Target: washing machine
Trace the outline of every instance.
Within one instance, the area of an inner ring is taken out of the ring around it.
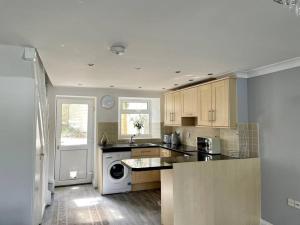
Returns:
[[[131,191],[131,171],[125,166],[121,163],[122,158],[123,159],[127,159],[131,158],[131,153],[132,152],[129,151],[125,152],[115,152],[103,153],[103,194],[109,194],[127,192]]]

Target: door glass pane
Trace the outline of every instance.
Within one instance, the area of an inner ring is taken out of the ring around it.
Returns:
[[[76,145],[83,145],[87,144],[87,140],[88,120],[88,105],[86,104],[62,104],[61,123],[61,145],[65,146]]]
[[[121,114],[121,135],[130,135],[135,134],[140,135],[138,134],[145,135],[149,135],[150,133],[150,121],[149,114]]]

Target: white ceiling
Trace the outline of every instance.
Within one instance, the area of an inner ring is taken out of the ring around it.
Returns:
[[[207,73],[222,74],[228,72],[248,70],[300,56],[300,18],[270,0],[230,0],[222,1],[200,0],[51,0],[0,0],[0,44],[7,44],[32,46],[37,48],[52,82],[55,86],[77,86],[81,84],[85,87],[108,87],[113,84],[118,88],[125,88],[136,89],[140,86],[144,89],[158,90],[174,87],[175,82],[180,85],[188,82],[189,79],[200,79],[207,78]],[[109,50],[110,45],[116,42],[124,42],[128,48],[125,55],[121,56],[113,55]],[[94,63],[95,67],[88,67],[87,63]],[[183,71],[179,74],[173,73],[177,70]],[[135,70],[139,66],[142,70]]]

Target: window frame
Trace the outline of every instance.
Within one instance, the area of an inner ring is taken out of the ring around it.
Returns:
[[[130,139],[132,135],[122,135],[121,132],[121,115],[124,114],[148,114],[149,116],[149,134],[143,134],[137,135],[136,134],[135,139],[152,139],[152,103],[150,98],[129,97],[119,97],[118,100],[118,139],[121,140],[125,140]],[[148,106],[147,110],[127,110],[122,108],[122,103],[128,101],[126,102],[139,103],[146,103],[149,105]]]

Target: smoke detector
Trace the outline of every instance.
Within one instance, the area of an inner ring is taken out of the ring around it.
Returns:
[[[126,47],[124,45],[118,44],[114,44],[116,45],[112,45],[110,49],[111,52],[117,55],[122,55],[125,53]]]

